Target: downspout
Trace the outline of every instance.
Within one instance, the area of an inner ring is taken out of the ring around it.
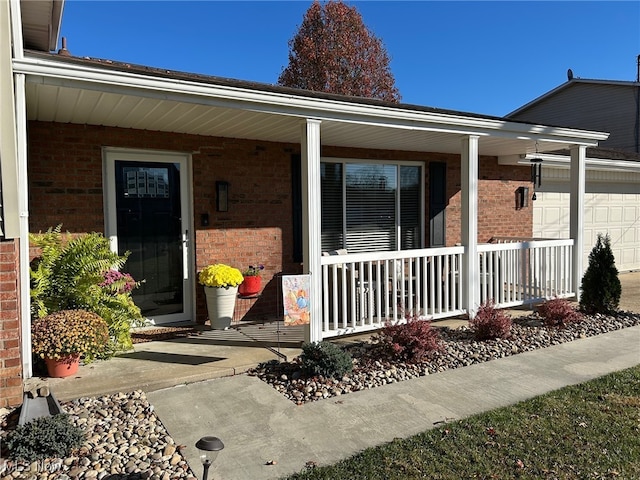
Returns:
[[[24,74],[14,74],[16,129],[16,152],[18,169],[17,174],[18,194],[19,228],[19,268],[20,302],[21,349],[23,381],[33,376],[32,358],[30,303],[29,237],[28,190],[27,163],[27,124],[25,86],[26,79]],[[11,0],[10,8],[13,38],[13,58],[19,60],[23,59],[23,43],[20,4],[19,0]]]
[[[19,263],[20,270],[19,274],[20,282],[20,309],[21,321],[23,380],[32,377],[32,360],[31,356],[32,348],[31,342],[30,289],[29,244],[28,182],[27,163],[27,124],[25,94],[25,74],[16,74],[14,78],[15,84],[16,117],[19,196],[18,200],[19,214],[19,230],[20,238],[19,247],[20,259]]]

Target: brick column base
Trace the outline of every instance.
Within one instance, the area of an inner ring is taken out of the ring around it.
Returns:
[[[18,240],[0,241],[0,408],[21,405],[23,397],[23,386],[21,352],[21,339],[18,273],[19,269],[19,259]]]

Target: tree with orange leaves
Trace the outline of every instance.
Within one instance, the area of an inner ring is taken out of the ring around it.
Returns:
[[[400,102],[400,95],[390,68],[390,59],[382,43],[364,24],[361,16],[355,7],[351,7],[340,1],[330,0],[322,5],[315,0],[304,16],[302,24],[296,34],[289,42],[289,64],[283,71],[278,80],[279,85],[323,92],[379,99],[391,102]]]

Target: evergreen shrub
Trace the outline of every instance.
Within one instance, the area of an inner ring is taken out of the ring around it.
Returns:
[[[317,343],[310,342],[302,345],[302,353],[300,357],[303,370],[310,376],[321,376],[329,378],[340,378],[353,370],[353,361],[350,354],[331,342],[326,341],[322,341]]]
[[[81,446],[85,436],[83,431],[78,427],[72,424],[68,414],[59,414],[55,415],[37,418],[23,425],[18,426],[14,431],[9,434],[7,441],[7,447],[12,458],[29,462],[49,458],[65,458],[71,455],[72,450]]]
[[[598,234],[597,241],[590,254],[588,267],[582,279],[580,307],[585,313],[590,314],[596,313],[611,314],[617,311],[621,294],[621,285],[618,276],[618,271],[615,265],[615,259],[610,246],[610,240],[608,235]]]

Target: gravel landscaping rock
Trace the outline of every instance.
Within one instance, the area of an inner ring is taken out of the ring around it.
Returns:
[[[376,341],[368,341],[345,347],[354,360],[354,370],[340,379],[318,377],[306,378],[297,359],[291,362],[269,362],[249,371],[250,375],[257,376],[296,404],[301,404],[406,380],[447,370],[492,360],[536,349],[543,348],[640,324],[640,313],[620,312],[615,315],[601,315],[585,316],[582,322],[570,325],[565,329],[546,328],[536,313],[513,320],[510,338],[486,341],[476,341],[469,327],[455,329],[439,328],[445,347],[443,352],[434,354],[426,361],[416,364],[388,361],[375,355]]]
[[[95,479],[102,480],[146,480],[197,479],[180,450],[159,419],[142,390],[99,397],[83,398],[61,404],[64,411],[69,414],[72,422],[82,428],[87,436],[84,445],[70,457],[63,459],[50,459],[31,463],[10,461],[0,458],[0,480],[22,479],[45,480]],[[7,429],[17,422],[17,410],[3,419],[0,440],[8,433]]]

